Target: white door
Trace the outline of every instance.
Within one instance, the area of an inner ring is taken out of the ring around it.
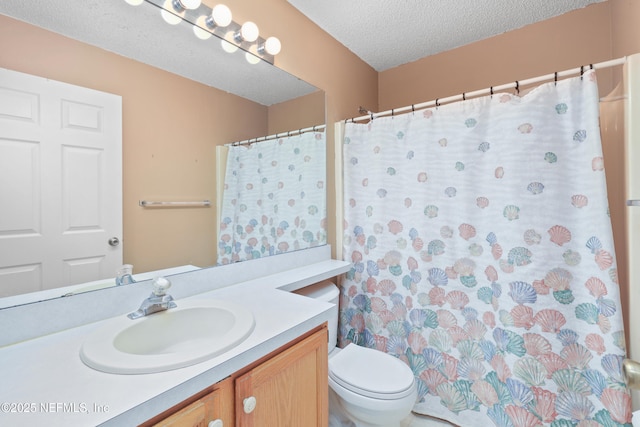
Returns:
[[[122,246],[111,239],[122,240],[122,118],[121,97],[0,68],[0,297],[60,287],[115,276],[115,270],[122,262]]]

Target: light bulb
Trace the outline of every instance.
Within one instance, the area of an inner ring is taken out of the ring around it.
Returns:
[[[250,21],[248,21],[243,24],[241,28],[240,33],[242,40],[249,42],[253,42],[258,39],[259,34],[259,30],[256,24]]]
[[[183,9],[188,9],[193,10],[191,9],[196,9],[200,6],[201,2],[201,0],[177,0],[177,1]]]
[[[279,39],[275,37],[268,37],[264,44],[264,49],[268,54],[273,55],[277,55],[281,50],[281,43]]]
[[[260,58],[254,55],[249,52],[245,52],[245,57],[248,63],[254,65],[260,62]]]
[[[211,19],[216,26],[222,27],[226,27],[231,23],[232,19],[232,14],[230,10],[226,5],[222,4],[217,4],[212,10]]]
[[[228,53],[233,53],[237,51],[238,49],[239,48],[235,45],[225,40],[221,40],[221,44],[224,51]]]
[[[182,20],[182,18],[166,10],[162,9],[161,11],[161,15],[164,21],[169,24],[171,25],[175,25],[179,24]]]
[[[202,40],[207,40],[213,35],[208,31],[202,28],[206,28],[206,21],[207,17],[203,16],[201,16],[196,20],[196,24],[193,27],[193,31],[196,37]]]
[[[137,6],[143,3],[144,0],[125,0],[127,3],[133,6]]]

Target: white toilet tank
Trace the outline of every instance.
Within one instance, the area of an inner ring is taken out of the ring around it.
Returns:
[[[329,353],[335,348],[337,343],[338,321],[339,288],[332,282],[327,280],[294,291],[295,293],[319,300],[325,301],[334,305],[331,312],[331,316],[328,322],[328,330],[329,334],[328,349]]]

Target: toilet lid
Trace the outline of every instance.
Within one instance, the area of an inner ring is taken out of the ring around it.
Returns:
[[[390,355],[380,351],[363,347],[353,344],[349,344],[329,360],[329,376],[338,384],[355,393],[370,397],[384,399],[399,399],[412,393],[413,389],[414,377],[410,368],[402,361]]]

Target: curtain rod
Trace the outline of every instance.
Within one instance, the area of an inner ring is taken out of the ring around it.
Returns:
[[[544,75],[528,79],[491,87],[444,98],[440,98],[430,101],[399,108],[376,113],[371,113],[358,117],[345,120],[345,123],[367,120],[372,120],[376,118],[415,110],[433,106],[438,106],[442,104],[457,101],[488,94],[492,95],[497,91],[514,88],[519,91],[520,87],[542,82],[549,80],[557,80],[558,78],[580,73],[581,74],[590,69],[601,69],[615,66],[622,65],[626,62],[627,56],[620,58],[567,70]]]
[[[262,142],[288,136],[298,135],[303,133],[312,131],[315,132],[324,130],[326,127],[326,123],[321,125],[317,125],[310,127],[271,135],[230,143],[225,144],[225,146],[234,146],[247,144],[251,144],[259,142]]]

